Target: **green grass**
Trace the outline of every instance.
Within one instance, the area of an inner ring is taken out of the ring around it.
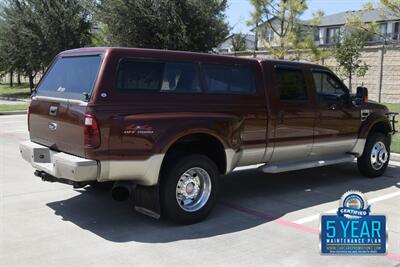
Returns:
[[[30,96],[30,90],[28,84],[21,84],[21,86],[16,85],[16,84],[12,87],[9,86],[9,84],[1,84],[0,82],[0,97],[20,98],[29,98]]]
[[[394,135],[392,140],[391,151],[396,153],[400,153],[400,132],[398,132],[398,133]],[[385,104],[389,109],[389,110],[393,112],[397,112],[400,114],[400,104]],[[396,125],[396,129],[399,130],[400,130],[400,122],[398,122]],[[397,117],[397,121],[399,121],[400,121],[400,115],[398,115]]]
[[[0,112],[18,111],[23,111],[27,109],[28,104],[26,103],[22,104],[0,104]]]

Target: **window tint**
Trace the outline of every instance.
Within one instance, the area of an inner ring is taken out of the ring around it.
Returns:
[[[346,94],[347,92],[346,88],[344,88],[341,82],[333,75],[329,73],[325,72],[317,71],[313,71],[313,75],[316,91],[318,95],[319,99],[326,100],[336,100],[338,96],[340,96]]]
[[[252,71],[250,67],[240,66],[236,66],[216,64],[204,64],[203,66],[208,92],[216,94],[220,93],[223,94],[243,94],[245,95],[254,94],[256,90],[254,73]]]
[[[130,61],[125,61],[119,66],[118,79],[118,88],[125,91],[134,90],[159,90],[161,86],[163,71],[163,63],[159,62]]]
[[[168,92],[201,92],[197,67],[195,63],[185,63],[153,61],[148,61],[128,60],[121,63],[119,67],[117,85],[120,90],[129,92],[130,91],[140,90]]]
[[[166,92],[200,92],[201,90],[198,73],[197,66],[192,63],[166,63],[163,77],[163,81],[161,91]]]
[[[91,95],[101,62],[101,56],[97,55],[95,56],[85,56],[65,57],[61,57],[57,59],[38,86],[37,91],[37,95],[82,100],[86,100],[84,93]]]
[[[300,70],[288,69],[278,68],[276,69],[277,85],[279,94],[281,100],[307,100],[307,90],[303,72]]]

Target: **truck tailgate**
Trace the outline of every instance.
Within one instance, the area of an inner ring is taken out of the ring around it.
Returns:
[[[84,119],[86,107],[68,103],[57,103],[40,100],[32,100],[29,110],[29,119],[30,139],[34,142],[41,144],[55,150],[83,157],[85,156],[84,145]]]

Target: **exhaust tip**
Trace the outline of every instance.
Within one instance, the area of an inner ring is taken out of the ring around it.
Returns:
[[[116,183],[112,189],[111,193],[114,200],[118,202],[122,202],[128,200],[131,194],[132,190],[132,185],[128,183]]]

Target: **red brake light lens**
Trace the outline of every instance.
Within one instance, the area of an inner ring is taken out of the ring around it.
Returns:
[[[85,148],[96,148],[100,146],[101,141],[100,137],[100,133],[98,123],[95,117],[95,116],[88,114],[85,115],[84,126],[84,142]]]

